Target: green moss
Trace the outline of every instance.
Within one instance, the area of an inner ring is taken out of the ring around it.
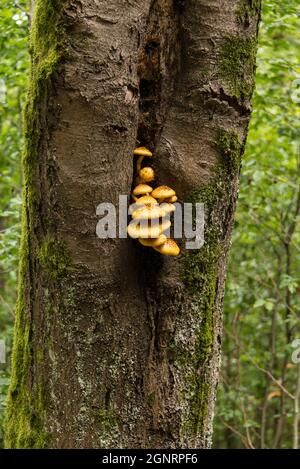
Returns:
[[[191,294],[197,295],[201,291],[201,296],[205,297],[208,304],[204,305],[208,308],[211,305],[216,278],[215,279],[216,267],[222,247],[221,242],[222,241],[223,219],[219,216],[218,212],[220,204],[228,196],[232,179],[237,175],[240,169],[242,153],[244,147],[235,131],[231,130],[219,129],[212,144],[217,149],[220,158],[215,170],[215,174],[210,183],[194,191],[190,195],[189,201],[194,207],[196,203],[203,203],[205,212],[205,221],[204,244],[199,250],[192,250],[186,254],[184,262],[184,269],[182,273],[182,278],[187,286]]]
[[[197,378],[199,377],[193,377],[191,381],[194,392],[192,403],[190,409],[189,417],[186,421],[184,425],[184,431],[190,435],[204,434],[205,429],[205,423],[208,413],[208,403],[211,391],[210,385],[202,379]]]
[[[184,262],[184,269],[182,277],[191,294],[197,295],[199,288],[207,284],[208,280],[215,275],[216,268],[216,263],[218,259],[220,249],[219,240],[220,236],[219,227],[214,225],[212,218],[213,213],[218,204],[218,200],[224,195],[225,187],[225,180],[218,176],[216,176],[211,183],[191,193],[189,201],[195,206],[196,203],[203,203],[205,212],[205,222],[204,245],[198,250],[191,250],[186,256]]]
[[[147,397],[147,404],[150,406],[148,407],[153,407],[155,403],[156,398],[155,396],[155,392],[150,393]]]
[[[176,361],[183,370],[188,364],[191,370],[187,378],[187,387],[185,391],[185,398],[189,403],[188,415],[184,425],[184,431],[191,435],[196,435],[204,429],[207,413],[207,404],[211,392],[210,385],[201,371],[211,355],[214,342],[214,320],[218,275],[218,261],[223,250],[224,232],[226,225],[226,203],[230,198],[232,180],[239,172],[243,147],[236,133],[231,130],[227,131],[220,129],[211,145],[218,150],[219,161],[215,169],[215,174],[209,184],[202,187],[190,194],[190,202],[194,204],[199,203],[204,203],[205,218],[204,245],[198,250],[191,250],[185,254],[181,276],[192,298],[194,322],[199,325],[196,331],[197,338],[194,345],[190,350],[178,346]]]
[[[116,441],[120,441],[120,434],[118,424],[118,418],[116,413],[112,407],[102,409],[96,413],[95,418],[97,425],[98,430],[97,434],[98,438],[98,443],[99,447],[113,447]]]
[[[233,130],[228,131],[223,129],[219,129],[215,143],[220,154],[221,158],[221,164],[224,169],[230,174],[237,172],[240,168],[243,149],[243,145],[240,140],[237,134]]]
[[[15,321],[12,361],[12,368],[11,379],[7,403],[7,410],[5,426],[5,444],[7,448],[42,448],[46,446],[47,436],[43,428],[43,419],[44,411],[43,400],[44,390],[42,384],[38,383],[33,389],[29,389],[29,372],[31,361],[32,352],[30,343],[31,329],[29,318],[29,310],[28,299],[26,298],[27,260],[28,255],[27,230],[27,223],[25,219],[23,226],[23,232],[21,244],[21,259],[19,273],[19,278],[23,280],[19,282],[16,322]]]
[[[257,45],[255,40],[251,38],[246,38],[238,36],[229,36],[224,39],[220,47],[219,54],[219,62],[218,66],[220,75],[224,80],[230,91],[234,96],[240,100],[247,100],[251,98],[254,87],[255,66],[256,60],[256,49]]]
[[[48,274],[52,279],[56,279],[66,275],[70,267],[71,259],[64,242],[47,237],[41,246],[38,254],[38,258],[41,265]]]
[[[5,444],[7,448],[43,448],[47,446],[47,436],[44,429],[45,411],[44,397],[45,393],[43,384],[39,378],[31,376],[31,370],[34,359],[31,341],[32,328],[31,317],[31,300],[30,295],[31,281],[29,272],[32,253],[31,251],[33,232],[37,217],[36,210],[38,202],[34,183],[37,169],[39,145],[44,123],[42,115],[47,106],[48,91],[53,73],[57,71],[63,54],[63,35],[60,16],[66,1],[52,0],[36,0],[31,30],[30,45],[32,57],[32,65],[27,100],[24,111],[24,124],[25,144],[23,156],[23,164],[24,182],[23,191],[22,236],[20,251],[18,298],[14,331],[11,381],[8,395],[5,428]]]
[[[105,433],[109,433],[114,431],[118,424],[117,417],[116,413],[112,407],[107,408],[109,409],[101,409],[97,414],[97,420],[99,424],[99,429]]]
[[[249,24],[251,19],[256,17],[255,16],[259,14],[261,7],[261,0],[241,0],[236,10],[236,18],[238,23],[247,27]]]
[[[24,169],[25,181],[30,182],[32,178],[34,166],[37,161],[38,149],[38,143],[40,138],[42,126],[41,117],[39,110],[45,103],[50,80],[53,74],[59,69],[64,49],[64,36],[62,26],[60,20],[60,16],[66,0],[35,0],[35,12],[31,27],[30,40],[30,47],[32,58],[32,65],[27,100],[25,108],[24,125],[24,131],[26,139],[24,157]]]
[[[194,314],[199,322],[196,342],[192,351],[181,350],[180,362],[183,367],[185,362],[192,366],[192,370],[188,377],[188,383],[185,397],[189,402],[188,415],[184,424],[184,431],[190,435],[196,435],[202,430],[206,418],[208,397],[210,391],[204,377],[199,372],[202,366],[210,356],[214,340],[214,313],[217,278],[217,264],[221,246],[219,228],[211,224],[211,214],[214,206],[222,195],[223,186],[220,181],[216,181],[191,194],[191,203],[204,203],[206,217],[204,245],[198,250],[193,250],[186,254],[184,261],[184,269],[182,273],[182,277],[192,297],[192,301],[195,306]]]
[[[42,362],[44,359],[44,350],[42,349],[38,349],[36,352],[36,359],[37,363],[42,363]]]

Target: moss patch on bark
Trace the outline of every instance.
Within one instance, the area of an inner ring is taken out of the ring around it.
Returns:
[[[13,345],[11,382],[8,395],[5,428],[5,447],[10,448],[43,448],[47,446],[47,436],[44,430],[44,387],[39,378],[32,379],[31,369],[34,359],[31,341],[32,325],[31,313],[32,309],[32,291],[31,266],[33,229],[37,215],[37,199],[34,184],[37,167],[40,141],[42,132],[46,124],[43,111],[47,106],[47,98],[53,73],[57,71],[63,54],[63,33],[61,21],[61,14],[65,4],[65,0],[36,0],[31,30],[30,47],[32,58],[32,63],[27,100],[24,111],[24,123],[25,145],[23,156],[23,165],[24,181],[23,192],[22,237],[20,251],[19,284]]]
[[[232,180],[239,174],[243,145],[234,131],[220,129],[211,145],[218,149],[219,162],[216,166],[215,173],[210,183],[193,192],[190,196],[190,200],[193,204],[204,203],[205,218],[204,245],[198,250],[192,250],[185,254],[182,278],[192,298],[193,314],[200,325],[196,331],[197,338],[192,348],[185,350],[180,349],[180,366],[190,367],[188,379],[189,383],[185,391],[185,399],[189,401],[188,415],[184,424],[184,432],[195,437],[199,433],[204,433],[208,409],[208,404],[212,391],[209,381],[201,371],[205,362],[210,359],[215,340],[214,333],[215,328],[214,321],[216,306],[217,285],[219,270],[218,265],[220,256],[223,251],[224,231],[227,227],[226,215],[228,203],[231,204],[230,194],[232,190]]]
[[[47,237],[41,246],[38,256],[41,265],[48,274],[50,278],[55,279],[65,276],[68,272],[71,264],[71,258],[67,250],[65,243],[50,237]]]
[[[32,360],[30,312],[30,300],[25,292],[29,286],[29,281],[27,267],[27,260],[29,255],[28,248],[28,237],[27,218],[23,222],[23,231],[21,243],[18,298],[14,331],[11,380],[10,385],[7,403],[7,409],[5,427],[5,446],[8,448],[42,448],[46,446],[47,436],[43,428],[44,408],[43,395],[44,397],[42,382],[32,388],[30,385],[30,367]]]
[[[236,132],[231,130],[227,131],[221,128],[218,133],[215,141],[215,145],[218,150],[219,154],[221,158],[220,162],[220,166],[227,172],[227,175],[232,175],[239,171],[241,164],[241,159],[243,150],[243,146]]]
[[[253,94],[254,84],[256,57],[256,51],[257,45],[255,39],[238,36],[228,36],[221,44],[219,52],[219,62],[218,66],[220,75],[223,79],[229,89],[230,92],[240,100],[249,100]]]

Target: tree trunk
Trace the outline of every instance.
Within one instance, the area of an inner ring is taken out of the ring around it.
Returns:
[[[110,0],[36,0],[31,35],[32,65],[31,81],[25,116],[26,148],[24,158],[25,187],[19,294],[6,428],[6,447],[103,448],[208,448],[211,442],[213,410],[219,370],[222,308],[226,262],[238,187],[239,170],[250,114],[250,103],[254,82],[256,46],[260,1],[221,0]],[[205,245],[200,250],[183,251],[179,258],[166,258],[130,239],[98,239],[95,233],[97,205],[102,202],[118,203],[119,194],[130,194],[133,175],[132,152],[136,145],[144,145],[155,151],[154,165],[160,183],[174,186],[181,202],[205,202]]]

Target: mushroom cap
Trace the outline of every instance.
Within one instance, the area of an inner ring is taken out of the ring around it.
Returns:
[[[137,220],[140,219],[157,219],[165,216],[166,212],[157,205],[157,206],[153,204],[147,204],[139,208],[132,213],[132,218]]]
[[[139,175],[142,181],[145,182],[150,182],[154,180],[155,179],[155,175],[154,170],[150,167],[145,167],[140,170]],[[174,193],[175,195],[175,192]]]
[[[140,206],[149,206],[147,205],[159,206],[157,200],[150,196],[145,195],[136,199],[134,195],[135,201],[135,202],[130,205],[129,208],[129,214],[133,214]]]
[[[150,157],[152,157],[152,152],[150,151],[145,147],[137,147],[133,152],[134,155]]]
[[[137,205],[144,205],[148,204],[157,205],[157,200],[153,197],[150,194],[149,196],[145,195],[137,199],[138,200],[134,203]]]
[[[156,247],[162,245],[167,239],[167,237],[163,234],[162,234],[157,238],[151,238],[145,239],[147,238],[139,238],[139,242],[144,246],[151,247]]]
[[[170,213],[175,212],[176,208],[172,203],[166,203],[164,202],[160,204],[160,208],[166,213]]]
[[[168,238],[162,245],[158,246],[154,246],[154,249],[162,254],[169,256],[178,256],[180,252],[180,249],[176,242],[172,239]]]
[[[133,194],[138,196],[139,195],[143,195],[151,193],[153,189],[152,187],[146,184],[138,184],[133,190]]]
[[[127,231],[130,237],[135,238],[157,238],[166,230],[171,226],[171,222],[169,221],[165,221],[161,223],[150,224],[142,223],[143,224],[135,223],[130,223],[127,228]]]
[[[164,202],[173,203],[175,203],[178,199],[176,195],[169,197],[164,199]]]
[[[175,191],[169,187],[165,185],[155,188],[152,192],[152,196],[157,199],[163,199],[171,197],[176,195]]]

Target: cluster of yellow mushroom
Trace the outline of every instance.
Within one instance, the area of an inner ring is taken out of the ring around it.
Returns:
[[[155,174],[153,168],[148,166],[142,168],[142,163],[144,158],[153,156],[151,152],[145,147],[139,147],[134,150],[133,155],[138,157],[136,166],[138,175],[135,181],[136,185],[133,190],[131,195],[134,202],[132,212],[131,210],[132,219],[139,223],[129,224],[127,230],[130,237],[137,238],[143,246],[151,247],[162,254],[169,256],[177,256],[180,252],[179,246],[173,239],[167,238],[164,232],[170,228],[171,222],[167,218],[176,208],[174,204],[178,199],[174,190],[167,186],[160,186],[153,189],[149,183],[153,182],[155,178]]]

